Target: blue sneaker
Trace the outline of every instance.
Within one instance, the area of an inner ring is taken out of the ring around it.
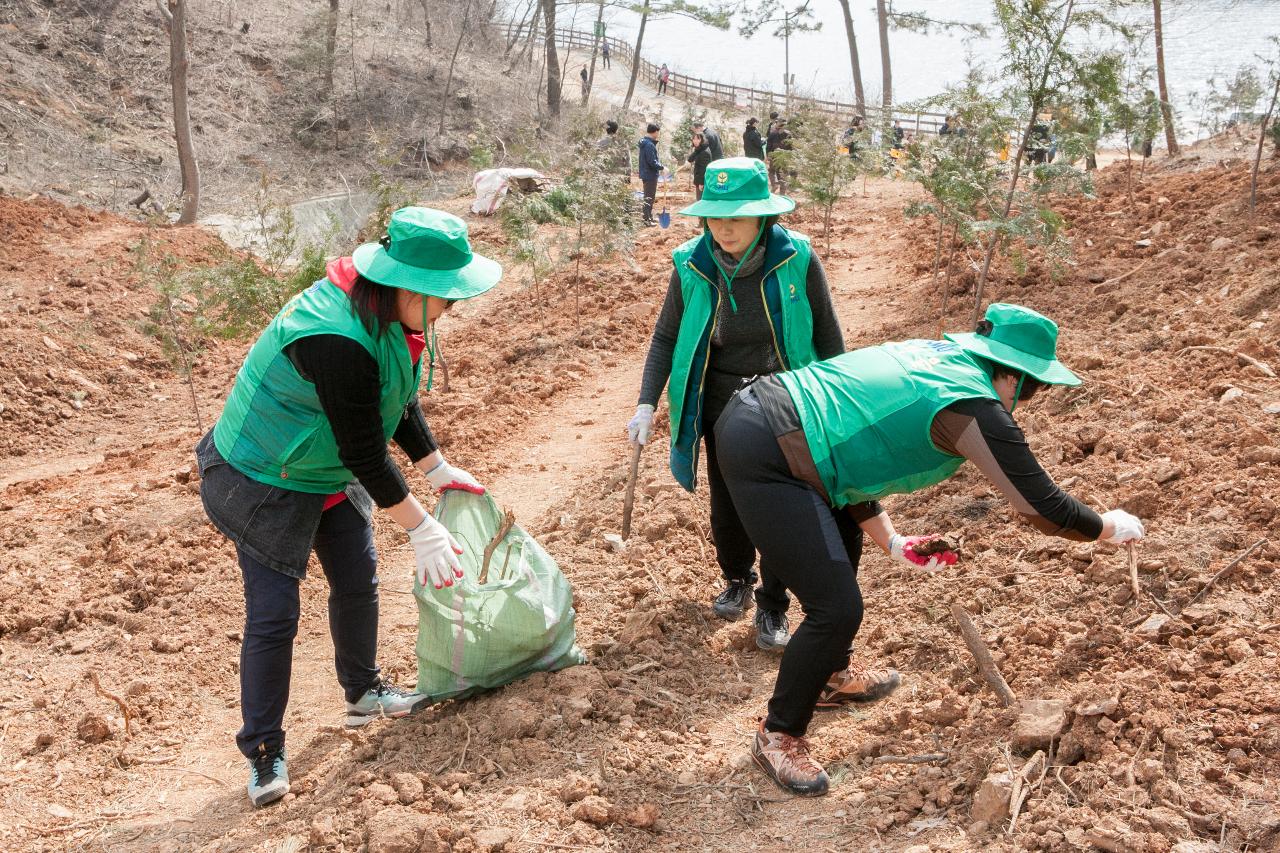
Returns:
[[[428,695],[404,690],[384,682],[380,681],[355,702],[347,702],[347,712],[346,725],[350,727],[360,727],[377,718],[399,718],[414,713],[431,704],[432,700]]]
[[[250,774],[247,790],[249,798],[255,807],[260,807],[280,799],[289,791],[290,786],[286,764],[285,750],[283,746],[269,746],[263,743],[259,748],[259,753],[250,762]]]

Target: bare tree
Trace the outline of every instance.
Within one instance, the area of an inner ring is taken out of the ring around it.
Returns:
[[[593,35],[593,43],[590,68],[586,89],[583,96],[583,106],[587,105],[594,82],[594,76],[601,39],[601,32],[603,25],[603,16],[605,0],[598,0],[598,12]]]
[[[561,115],[561,78],[556,43],[556,0],[540,0],[542,7],[544,23],[547,88],[547,105],[550,116],[555,119]]]
[[[1258,144],[1251,172],[1250,195],[1249,206],[1251,216],[1256,212],[1258,178],[1261,158],[1267,134],[1267,127],[1272,118],[1276,108],[1277,100],[1280,96],[1280,69],[1277,69],[1274,73],[1273,94],[1269,106],[1260,123]],[[1280,148],[1280,138],[1277,138],[1277,147]]]
[[[421,0],[424,13],[424,19],[426,35],[425,42],[425,47],[431,49],[433,45],[432,42],[432,10],[430,4],[430,0]],[[336,0],[331,1],[336,3]]]
[[[859,115],[865,116],[866,112],[864,92],[858,51],[849,0],[839,0],[842,9],[849,48],[855,95],[856,108]]]
[[[1163,42],[1162,0],[1153,0],[1154,33],[1157,77],[1168,152],[1170,156],[1176,155],[1181,151],[1177,141],[1166,75]]]
[[[437,135],[441,137],[444,133],[449,100],[457,57],[463,42],[468,35],[472,5],[471,0],[464,0],[463,16],[449,66],[440,106],[440,121]]]
[[[181,177],[181,209],[177,224],[190,224],[195,222],[199,205],[200,187],[199,167],[194,150],[188,105],[187,74],[188,70],[187,43],[185,27],[186,0],[157,0],[157,6],[170,35],[170,74],[173,102],[174,125]]]
[[[688,0],[663,0],[654,4],[649,0],[643,0],[643,4],[638,10],[641,16],[633,57],[628,88],[623,105],[623,112],[628,109],[634,92],[641,61],[641,49],[643,42],[646,24],[650,17],[656,18],[665,15],[679,15],[722,30],[728,29],[732,3],[721,3],[703,8],[699,3]]]
[[[640,20],[634,49],[629,82],[622,109],[624,113],[628,110],[634,91],[641,62],[641,52],[645,31],[651,8],[650,0],[644,0],[640,13]]]
[[[892,119],[892,79],[890,55],[888,36],[889,18],[885,0],[877,0],[876,7],[879,33],[882,73],[882,98],[883,114],[880,120],[887,125]]]
[[[321,100],[327,100],[333,91],[333,82],[339,10],[339,0],[329,0],[329,6],[326,24],[326,58],[324,70],[323,89],[321,95]]]

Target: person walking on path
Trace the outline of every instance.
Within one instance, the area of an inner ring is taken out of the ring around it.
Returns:
[[[745,529],[769,566],[800,601],[805,616],[784,652],[767,714],[756,731],[751,754],[759,767],[782,788],[800,795],[823,795],[830,784],[825,770],[811,757],[804,737],[816,707],[837,707],[849,699],[851,677],[844,667],[864,610],[857,577],[864,533],[898,562],[930,571],[958,560],[943,542],[925,548],[936,536],[901,536],[877,501],[888,495],[910,493],[944,481],[971,460],[1022,516],[1041,532],[1078,541],[1133,542],[1146,535],[1141,520],[1119,509],[1099,514],[1060,489],[1037,462],[1011,412],[1046,385],[1078,385],[1081,381],[1056,359],[1057,325],[1021,305],[992,304],[975,333],[946,335],[944,340],[909,340],[857,350],[755,382],[731,399],[715,428],[719,466]]]
[[[742,136],[744,155],[761,161],[765,161],[764,141],[758,129],[758,119],[753,117],[748,119]]]
[[[692,124],[692,131],[697,134],[701,134],[707,143],[712,160],[717,160],[724,159],[723,147],[719,136],[714,130],[708,127],[703,120]]]
[[[705,183],[705,175],[708,165],[712,160],[709,144],[702,133],[694,131],[691,144],[691,151],[686,160],[693,165],[692,177],[695,193],[695,200],[701,200]]]
[[[702,218],[705,231],[676,249],[668,288],[646,359],[637,408],[627,428],[631,442],[648,444],[656,405],[666,385],[671,425],[669,464],[674,477],[687,491],[695,490],[699,445],[706,449],[712,536],[725,587],[711,604],[716,617],[739,619],[752,603],[757,548],[738,517],[742,509],[727,491],[719,462],[720,446],[712,430],[720,413],[745,380],[796,368],[844,352],[844,341],[822,264],[805,236],[776,224],[779,216],[794,209],[793,200],[770,193],[765,164],[750,158],[728,158],[708,164],[704,197],[679,213]],[[775,561],[791,559],[774,551],[760,561],[762,586],[755,591],[757,647],[775,652],[785,647],[789,637],[786,614],[790,602]],[[860,671],[859,699],[868,701],[889,694],[901,680],[896,671]]]
[[[583,105],[587,104],[589,97],[589,77],[586,65],[581,65],[579,76],[580,77],[581,99]]]
[[[660,125],[656,123],[648,123],[645,134],[638,142],[638,173],[642,184],[643,194],[642,221],[645,226],[657,225],[652,215],[658,180],[664,168],[659,161],[657,149],[657,142],[660,132]]]
[[[658,94],[662,96],[666,94],[668,84],[670,76],[670,71],[664,62],[660,68],[658,74]]]
[[[605,69],[611,69],[611,49],[608,41],[604,41],[602,47],[602,64]]]
[[[771,125],[766,140],[766,154],[768,162],[768,172],[771,186],[774,191],[783,194],[787,193],[788,185],[788,170],[783,163],[788,155],[777,156],[777,152],[790,151],[792,147],[786,119],[776,118]]]
[[[329,583],[329,619],[338,681],[345,693],[347,726],[360,726],[374,718],[406,716],[430,704],[431,698],[384,682],[376,665],[379,584],[371,523],[372,505],[379,506],[406,531],[415,556],[417,582],[442,588],[462,576],[457,541],[418,503],[389,453],[388,441],[395,441],[436,490],[485,491],[473,476],[446,461],[423,417],[417,396],[425,351],[429,391],[436,349],[434,323],[453,302],[483,294],[501,279],[501,264],[471,252],[465,223],[450,213],[412,206],[393,212],[386,237],[328,265],[325,277],[290,300],[250,348],[216,424],[196,446],[203,506],[211,522],[234,543],[244,585],[245,623],[240,654],[241,724],[236,743],[251,765],[247,793],[255,807],[282,798],[289,788],[283,727],[299,613],[299,589],[313,550]]]
[[[900,120],[894,119],[891,135],[892,140],[891,147],[894,150],[902,150],[905,135],[905,130],[901,127]]]
[[[610,174],[615,174],[625,183],[630,181],[632,170],[632,160],[629,148],[618,134],[619,127],[616,121],[608,120],[605,124],[605,135],[597,141],[596,146],[602,167]]]

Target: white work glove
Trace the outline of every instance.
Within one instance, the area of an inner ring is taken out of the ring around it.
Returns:
[[[627,425],[629,440],[633,443],[644,445],[648,442],[652,426],[655,408],[652,404],[639,404],[636,409],[635,413]]]
[[[920,568],[930,572],[936,571],[944,565],[955,565],[958,561],[958,555],[953,551],[949,550],[927,556],[915,553],[913,547],[938,538],[937,535],[914,536],[908,537],[895,533],[890,540],[890,555],[895,559],[913,568]]]
[[[426,586],[428,578],[437,590],[445,586],[452,586],[455,578],[461,578],[463,574],[457,555],[462,554],[462,549],[446,528],[428,513],[419,525],[407,531],[415,556],[417,580],[420,586]]]
[[[1112,535],[1104,540],[1114,544],[1122,544],[1143,539],[1145,535],[1145,529],[1141,519],[1125,511],[1117,509],[1104,512],[1101,517],[1104,523],[1110,522],[1113,530]]]
[[[471,474],[442,460],[439,464],[426,473],[426,477],[433,488],[439,491],[444,491],[450,489],[457,489],[474,494],[484,494],[486,490]]]

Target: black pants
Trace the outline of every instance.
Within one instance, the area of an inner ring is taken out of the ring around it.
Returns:
[[[237,744],[244,756],[252,758],[261,743],[284,745],[283,721],[289,695],[293,645],[299,623],[299,580],[266,567],[238,549],[238,559],[243,574],[246,614],[240,662],[242,728],[237,734]],[[329,584],[328,613],[338,679],[348,701],[355,701],[379,680],[379,669],[375,666],[378,630],[378,582],[371,526],[347,500],[324,512],[313,545]]]
[[[726,483],[722,470],[712,423],[708,421],[704,439],[710,498],[710,520],[717,560],[726,581],[737,580],[754,584],[758,577],[753,570],[758,548],[745,528]],[[771,557],[767,558],[761,549],[760,574],[761,585],[754,592],[757,609],[786,611],[791,603],[785,588],[773,569]]]
[[[766,729],[799,737],[805,734],[821,690],[831,675],[847,666],[850,646],[862,619],[863,605],[857,577],[863,533],[846,512],[834,510],[813,488],[793,476],[764,415],[749,393],[745,402],[740,395],[732,399],[716,426],[720,468],[747,532],[770,569],[799,601],[805,616],[785,649],[765,722]]]
[[[653,214],[653,209],[656,193],[658,180],[656,176],[650,179],[642,178],[643,200],[642,217],[645,222],[650,222],[654,221]]]
[[[658,94],[665,94],[667,87],[667,81],[663,80],[659,80],[658,87]]]

